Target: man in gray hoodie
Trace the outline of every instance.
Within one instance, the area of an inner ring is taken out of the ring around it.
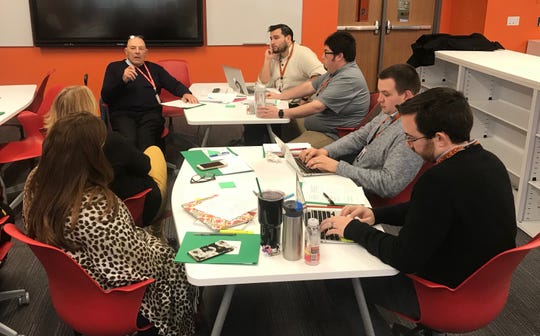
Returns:
[[[382,112],[367,124],[355,131],[320,149],[311,148],[300,153],[300,158],[306,163],[308,167],[333,172],[351,179],[364,188],[367,194],[374,194],[384,198],[393,197],[403,190],[414,178],[423,164],[423,160],[407,147],[405,141],[405,135],[402,130],[400,116],[396,107],[419,92],[420,88],[419,76],[414,68],[406,64],[395,64],[381,71],[378,76],[379,104]],[[357,155],[352,163],[337,159],[346,155]]]

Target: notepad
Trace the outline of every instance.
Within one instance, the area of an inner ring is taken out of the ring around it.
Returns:
[[[218,197],[218,195],[213,195],[209,197],[198,199],[181,205],[185,210],[202,223],[209,227],[212,230],[217,231],[229,228],[250,222],[256,214],[257,202],[252,200],[250,204],[247,208],[251,208],[250,211],[239,212],[231,209],[230,214],[235,213],[236,217],[229,215],[225,215],[223,219],[217,212],[223,210],[209,210],[201,203],[212,202],[214,198]],[[223,204],[219,207],[225,207],[231,203],[225,202],[221,199]],[[228,197],[229,200],[234,198]],[[253,199],[256,199],[252,196]]]
[[[217,235],[202,235],[198,232],[186,232],[175,258],[175,262],[212,264],[240,264],[253,265],[258,263],[260,244],[260,234],[255,234]],[[215,242],[220,240],[224,240],[236,248],[232,251],[201,262],[197,262],[186,253],[193,249]]]
[[[237,155],[229,148],[218,149],[210,149],[196,150],[182,151],[181,153],[196,173],[202,176],[209,174],[211,174],[218,176],[253,171],[253,168],[246,163],[241,157]],[[227,165],[225,167],[207,170],[203,171],[198,169],[196,165],[210,162],[212,161],[221,161]]]
[[[196,108],[195,107],[203,106],[205,104],[199,103],[187,103],[180,99],[176,100],[166,102],[160,104],[166,106],[181,108],[184,109]]]

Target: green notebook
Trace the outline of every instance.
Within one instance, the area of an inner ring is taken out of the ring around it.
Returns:
[[[186,233],[175,258],[175,262],[212,264],[258,264],[260,245],[260,234],[246,234],[226,235],[217,233],[187,232]],[[217,241],[222,240],[233,242],[239,242],[240,246],[239,253],[235,254],[236,251],[231,252],[214,257],[201,262],[198,262],[188,255],[188,251]]]

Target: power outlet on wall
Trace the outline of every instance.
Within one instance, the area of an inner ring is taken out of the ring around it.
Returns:
[[[507,26],[518,26],[519,24],[520,17],[518,16],[508,16],[507,19]]]

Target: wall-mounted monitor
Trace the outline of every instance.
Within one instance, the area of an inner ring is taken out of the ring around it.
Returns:
[[[56,46],[74,47],[95,46],[123,46],[130,35],[143,35],[147,46],[201,46],[203,42],[203,19],[202,0],[56,0],[52,1],[36,0],[29,0],[31,16],[34,45],[39,47]]]

